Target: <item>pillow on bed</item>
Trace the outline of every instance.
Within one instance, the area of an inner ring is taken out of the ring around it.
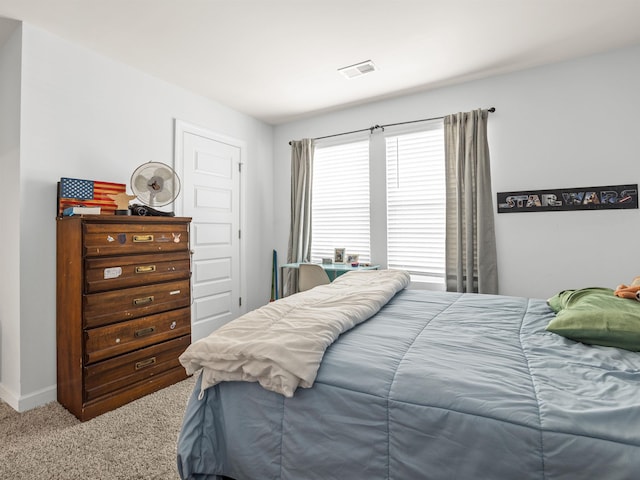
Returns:
[[[548,300],[548,304],[557,314],[555,318],[548,323],[547,330],[574,340],[588,344],[610,346],[617,347],[633,351],[640,351],[640,302],[633,300],[616,297],[611,289],[603,288],[586,288],[584,289],[563,291]]]

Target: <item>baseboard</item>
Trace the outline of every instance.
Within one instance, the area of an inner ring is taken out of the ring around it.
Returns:
[[[57,400],[57,388],[55,384],[51,386],[37,391],[30,394],[18,397],[7,389],[4,385],[0,384],[0,399],[1,399],[15,410],[19,412],[23,412],[46,404]]]
[[[10,391],[0,382],[0,400],[1,400],[11,406],[14,410],[18,410],[19,401],[17,396]]]

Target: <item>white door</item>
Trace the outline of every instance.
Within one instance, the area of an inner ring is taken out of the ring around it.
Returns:
[[[175,155],[176,169],[182,181],[181,204],[175,206],[181,216],[192,217],[191,231],[192,267],[192,341],[202,338],[242,313],[241,300],[241,186],[241,160],[244,147],[242,142],[215,134],[207,130],[176,120],[176,150]]]

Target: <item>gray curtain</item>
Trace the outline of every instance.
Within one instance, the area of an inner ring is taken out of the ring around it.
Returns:
[[[495,240],[493,197],[491,189],[490,161],[487,134],[488,110],[478,110],[446,116],[444,120],[445,137],[446,185],[446,285],[448,291],[485,293],[498,294],[497,258]]]
[[[311,250],[311,203],[313,160],[315,144],[313,139],[304,139],[291,142],[291,210],[290,231],[287,258],[287,263],[309,262]],[[289,295],[298,291],[297,282],[297,269],[285,268],[286,276],[283,288],[282,296]]]

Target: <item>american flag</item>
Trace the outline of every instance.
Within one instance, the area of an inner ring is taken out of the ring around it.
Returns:
[[[70,207],[78,206],[95,207],[101,207],[101,214],[113,214],[116,209],[116,203],[108,194],[126,193],[126,184],[113,183],[63,177],[58,184],[58,216],[61,216],[64,209]]]

